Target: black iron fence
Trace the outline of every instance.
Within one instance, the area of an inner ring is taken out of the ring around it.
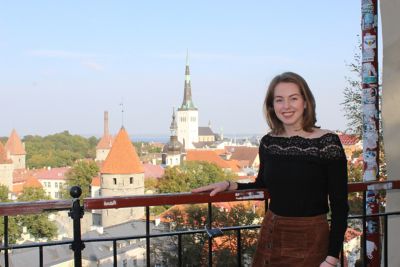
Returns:
[[[85,198],[82,206],[79,199],[82,190],[78,187],[73,187],[70,191],[73,200],[45,201],[10,203],[0,203],[0,214],[4,219],[4,231],[3,240],[0,249],[4,256],[4,266],[10,266],[10,251],[27,248],[38,248],[39,262],[29,266],[45,266],[44,261],[43,249],[50,246],[69,245],[74,255],[74,266],[82,266],[82,252],[85,248],[85,244],[106,241],[113,242],[113,267],[118,265],[118,249],[117,242],[122,240],[145,239],[146,266],[151,266],[151,256],[150,239],[155,238],[177,236],[177,266],[183,266],[183,250],[182,237],[186,235],[207,234],[208,240],[208,266],[213,266],[213,239],[225,232],[236,232],[236,252],[237,266],[243,266],[242,243],[242,234],[244,230],[257,229],[259,225],[234,226],[218,228],[213,228],[212,203],[223,202],[258,200],[265,201],[265,209],[268,209],[268,195],[266,191],[260,190],[248,190],[229,192],[223,192],[211,198],[208,193],[193,194],[189,193],[131,196],[124,196],[97,198]],[[27,244],[9,244],[9,216],[37,214],[47,211],[63,211],[68,210],[73,223],[73,239],[62,241],[39,242]],[[82,238],[81,227],[81,221],[85,210],[94,210],[124,208],[129,207],[145,207],[145,233],[138,235],[128,235],[120,237],[96,238]],[[185,204],[208,203],[206,228],[202,229],[156,233],[150,233],[150,207],[155,206]],[[400,206],[398,212],[390,212],[367,215],[364,206],[364,211],[362,215],[349,217],[349,220],[362,219],[363,235],[361,246],[363,262],[367,263],[366,236],[366,220],[373,218],[381,218],[382,225],[381,232],[383,237],[382,254],[384,266],[388,266],[388,217],[400,214]],[[364,200],[366,190],[400,189],[400,181],[391,181],[389,182],[377,182],[349,184],[349,192],[363,192]],[[345,258],[342,252],[342,267]]]

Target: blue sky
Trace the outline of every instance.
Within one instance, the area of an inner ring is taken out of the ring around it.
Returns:
[[[124,104],[124,125],[131,135],[156,134],[169,134],[172,107],[176,108],[182,103],[186,49],[188,49],[191,70],[193,101],[199,109],[200,125],[206,125],[210,120],[215,131],[222,129],[225,134],[264,133],[268,130],[261,110],[266,86],[272,77],[284,71],[294,71],[304,76],[316,96],[318,122],[323,128],[344,130],[346,125],[341,106],[345,77],[349,73],[346,63],[352,60],[360,31],[360,1],[230,1],[3,1],[0,5],[0,101],[2,111],[0,115],[0,136],[7,136],[14,127],[21,136],[32,134],[44,135],[67,130],[75,134],[101,134],[103,129],[103,110],[110,112],[110,130],[115,134],[121,125],[121,100]]]

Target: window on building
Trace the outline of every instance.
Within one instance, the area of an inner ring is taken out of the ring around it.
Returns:
[[[137,257],[135,256],[134,255],[132,262],[134,267],[137,267],[138,265]]]
[[[113,178],[113,184],[116,185],[117,183],[117,178]]]
[[[58,188],[58,182],[55,182],[55,188]]]
[[[54,195],[55,198],[60,198],[60,192],[55,192]]]
[[[93,213],[92,215],[92,219],[93,225],[97,226],[101,226],[101,214]]]
[[[133,184],[133,177],[130,177],[130,184]]]
[[[123,267],[127,267],[127,260],[125,258],[123,261]]]

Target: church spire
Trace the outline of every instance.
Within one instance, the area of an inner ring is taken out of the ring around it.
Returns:
[[[170,127],[171,136],[176,136],[177,134],[177,127],[178,129],[177,125],[175,111],[174,107],[173,110],[172,119]]]
[[[179,110],[197,110],[197,109],[194,105],[193,101],[192,100],[191,83],[190,78],[189,59],[188,51],[187,50],[186,60],[185,75],[184,92],[184,96],[182,104]]]

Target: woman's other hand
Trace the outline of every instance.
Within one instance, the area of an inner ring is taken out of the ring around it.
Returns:
[[[200,187],[192,190],[191,192],[194,193],[198,193],[202,192],[211,191],[210,194],[210,196],[215,196],[217,193],[229,190],[233,190],[237,189],[237,186],[235,182],[224,181],[222,182],[216,183],[205,186]]]
[[[339,261],[340,260],[336,258],[331,256],[327,256],[327,257],[320,265],[320,267],[332,267],[337,266],[337,265]]]

